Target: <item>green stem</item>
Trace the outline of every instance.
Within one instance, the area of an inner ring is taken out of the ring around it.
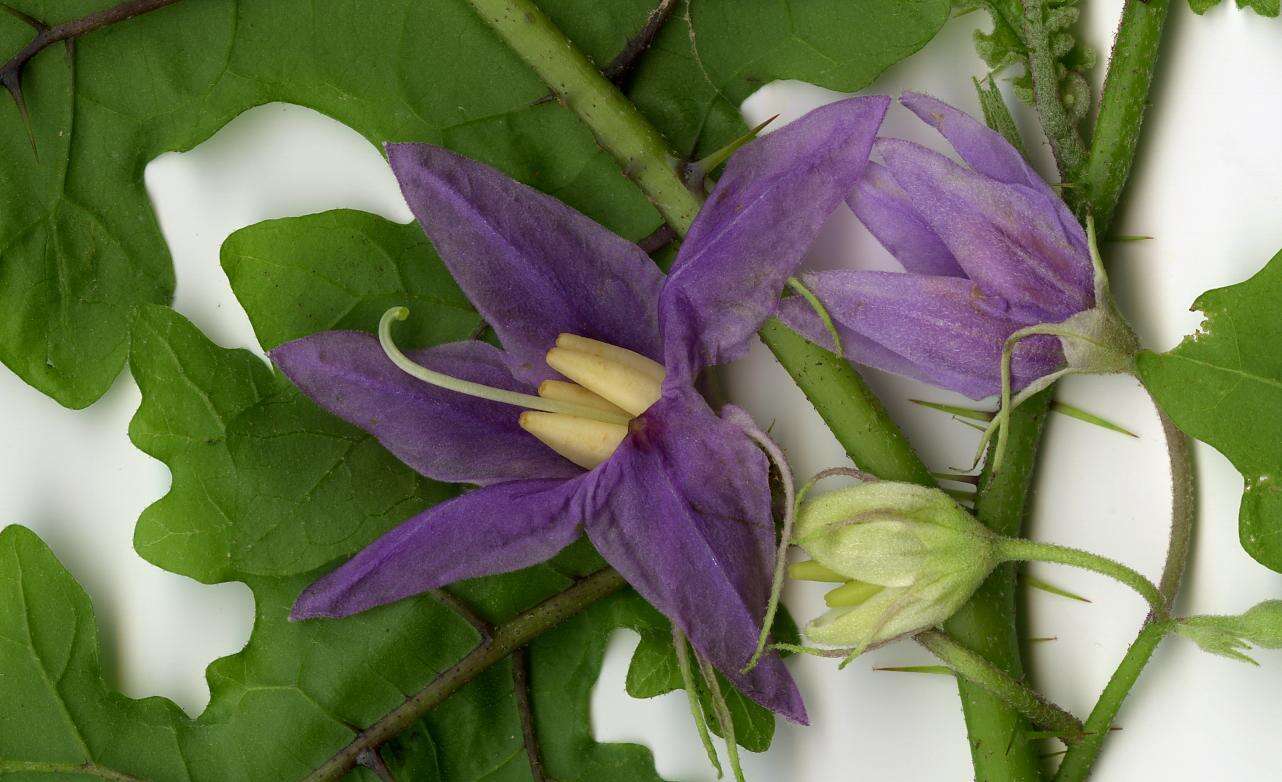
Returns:
[[[1161,410],[1156,408],[1166,441],[1170,465],[1172,486],[1172,512],[1170,541],[1158,588],[1163,601],[1162,610],[1152,612],[1098,699],[1086,723],[1091,733],[1086,740],[1071,748],[1066,754],[1056,775],[1055,782],[1080,782],[1087,777],[1102,748],[1108,729],[1159,643],[1175,625],[1169,618],[1177,595],[1189,552],[1196,518],[1196,484],[1190,441]]]
[[[881,479],[934,485],[934,478],[876,397],[848,362],[806,339],[777,320],[771,319],[759,330],[759,335],[809,399],[855,464]]]
[[[1048,0],[1023,0],[1024,12],[1024,36],[1028,54],[1027,68],[1033,85],[1034,100],[1044,132],[1050,142],[1062,180],[1067,183],[1081,183],[1088,163],[1086,148],[1079,131],[1064,105],[1060,93],[1060,82],[1057,64],[1046,25],[1046,15],[1049,4]]]
[[[661,135],[641,114],[634,104],[623,95],[554,24],[531,0],[468,0],[476,12],[543,80],[566,106],[576,113],[592,131],[600,143],[616,157],[625,173],[649,198],[668,224],[683,236],[688,231],[701,202],[685,185],[678,173],[679,158]]]
[[[1010,429],[1006,461],[1001,471],[993,472],[991,455],[985,463],[975,499],[975,516],[993,531],[1004,536],[1020,536],[1026,516],[1038,446],[1052,398],[1051,391],[1043,391],[1012,412],[1007,425]],[[982,687],[959,678],[958,687],[970,741],[975,778],[987,782],[1010,782],[1041,779],[1041,764],[1034,741],[1012,741],[1012,737],[1026,736],[1033,732],[1024,717]],[[1022,680],[1025,676],[1016,621],[1017,569],[1013,564],[999,565],[971,599],[944,627],[962,644],[987,659],[1013,679]]]
[[[1011,562],[1020,561],[1057,563],[1092,571],[1109,577],[1133,589],[1148,601],[1154,612],[1165,613],[1166,602],[1158,588],[1152,581],[1126,565],[1094,553],[1063,546],[1020,538],[1002,538],[996,545],[997,555],[1004,561]]]
[[[1129,649],[1103,691],[1097,703],[1085,723],[1086,735],[1084,740],[1069,748],[1054,778],[1054,782],[1081,782],[1087,778],[1118,711],[1160,642],[1170,630],[1172,623],[1168,620],[1147,623]]]
[[[434,707],[438,705],[481,672],[507,657],[539,636],[600,600],[624,587],[627,583],[618,572],[610,568],[604,568],[496,628],[492,637],[481,642],[475,649],[404,702],[361,732],[346,746],[308,776],[305,782],[319,782],[340,779],[353,769],[362,753],[375,749],[403,732]]]
[[[1034,725],[1052,733],[1070,745],[1084,739],[1084,725],[1069,712],[1042,698],[1039,694],[1012,677],[982,656],[965,647],[946,634],[936,629],[916,634],[915,638],[960,677],[982,688],[1022,714]]]
[[[1126,0],[1111,56],[1093,136],[1084,183],[1091,212],[1101,235],[1107,235],[1109,225],[1132,166],[1158,55],[1163,30],[1169,7],[1169,0]]]
[[[1190,551],[1197,512],[1196,478],[1190,440],[1154,402],[1155,408],[1163,431],[1171,475],[1172,499],[1171,522],[1168,550],[1159,583],[1159,589],[1165,601],[1165,613],[1169,614],[1173,608],[1179,589]]]
[[[687,638],[674,624],[672,630],[672,640],[683,689],[686,693],[688,705],[699,736],[707,757],[716,772],[718,779],[722,778],[723,771],[708,728],[707,719],[699,696],[699,692],[690,661],[690,651]]]
[[[1131,168],[1159,54],[1164,24],[1169,8],[1169,0],[1126,0],[1109,64],[1091,148],[1086,183],[1091,213],[1101,235],[1106,235]],[[1089,737],[1068,750],[1055,777],[1055,782],[1079,782],[1086,779],[1101,750],[1109,726],[1171,624],[1151,615],[1114,673],[1087,720]],[[1159,585],[1168,613],[1174,602],[1189,553],[1196,512],[1196,488],[1189,441],[1158,408],[1158,413],[1164,432],[1171,467],[1173,492],[1171,538]]]

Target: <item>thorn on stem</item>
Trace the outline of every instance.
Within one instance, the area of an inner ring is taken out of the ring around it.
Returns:
[[[0,80],[13,99],[28,137],[29,142],[37,162],[39,161],[39,154],[33,126],[31,122],[29,112],[21,86],[20,76],[14,71],[0,75]]]

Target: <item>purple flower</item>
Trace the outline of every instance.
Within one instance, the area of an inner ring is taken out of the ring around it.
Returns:
[[[978,399],[1001,390],[1001,357],[1005,341],[1021,329],[1064,321],[1096,307],[1095,276],[1087,234],[1060,198],[1000,135],[968,115],[927,95],[905,92],[900,102],[948,139],[966,165],[906,140],[880,138],[873,147],[884,163],[872,163],[847,200],[856,214],[908,273],[845,270],[802,275],[803,282],[825,306],[840,337],[844,354],[853,361],[914,378]],[[1021,340],[1013,352],[1012,385],[1017,390],[1066,368],[1066,348],[1054,336],[1040,335]],[[801,297],[784,300],[780,317],[807,337],[831,349],[834,343],[820,317]]]
[[[331,412],[368,431],[409,466],[435,480],[477,484],[481,487],[411,518],[304,591],[294,608],[293,618],[348,615],[463,579],[514,570],[544,561],[585,532],[604,558],[688,637],[694,648],[754,700],[798,722],[807,719],[800,695],[778,656],[770,655],[746,675],[739,672],[754,650],[769,595],[774,536],[766,457],[745,432],[737,409],[714,414],[692,385],[702,367],[742,355],[752,334],[774,310],[781,290],[818,231],[862,173],[888,98],[856,98],[827,106],[741,149],[730,161],[666,278],[644,252],[556,200],[445,149],[419,144],[389,144],[388,155],[408,203],[454,276],[497,335],[502,349],[471,340],[402,355],[371,334],[324,332],[278,347],[271,357],[300,390]],[[406,372],[474,384],[459,393],[422,382]],[[468,393],[519,394],[531,413]],[[388,316],[379,331],[388,345]]]

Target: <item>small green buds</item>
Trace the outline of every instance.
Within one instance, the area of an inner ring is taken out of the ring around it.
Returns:
[[[1282,600],[1273,600],[1260,603],[1239,616],[1196,616],[1178,620],[1174,626],[1175,632],[1193,641],[1205,651],[1249,663],[1256,664],[1254,659],[1244,653],[1253,646],[1272,649],[1282,648]]]
[[[1000,561],[996,547],[998,538],[941,490],[903,483],[875,481],[832,492],[804,503],[798,514],[794,542],[814,558],[789,568],[792,578],[842,583],[825,598],[830,610],[806,627],[806,634],[817,643],[852,647],[856,655],[870,646],[940,624],[961,607]]]

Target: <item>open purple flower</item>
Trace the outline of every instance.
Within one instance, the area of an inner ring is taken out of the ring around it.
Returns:
[[[771,654],[747,674],[739,671],[753,654],[768,600],[774,543],[767,461],[735,408],[716,415],[693,388],[700,368],[741,355],[820,228],[860,177],[889,100],[859,97],[827,106],[743,148],[731,159],[666,278],[644,252],[556,200],[447,150],[423,144],[389,144],[388,157],[412,210],[456,279],[499,338],[502,350],[474,340],[403,354],[390,342],[391,310],[380,327],[380,338],[357,332],[324,332],[278,347],[271,358],[300,389],[326,409],[369,432],[407,464],[429,478],[481,486],[408,520],[303,592],[294,608],[293,618],[348,615],[463,579],[509,571],[543,562],[585,532],[604,558],[688,637],[693,647],[755,701],[794,720],[806,721],[801,697],[778,656]]]
[[[844,355],[853,361],[913,378],[978,399],[1003,392],[1003,414],[994,420],[997,427],[1010,408],[1064,374],[1130,371],[1136,346],[1133,334],[1114,309],[1092,241],[1067,206],[1001,135],[959,110],[921,93],[904,93],[900,102],[947,139],[966,165],[912,142],[880,137],[874,147],[884,163],[872,162],[847,201],[857,216],[904,267],[907,273],[843,270],[801,275],[804,284],[822,304],[830,324],[801,296],[782,301],[780,319],[819,344],[836,349],[829,329],[835,329]],[[1011,403],[1011,389],[1024,392]]]

